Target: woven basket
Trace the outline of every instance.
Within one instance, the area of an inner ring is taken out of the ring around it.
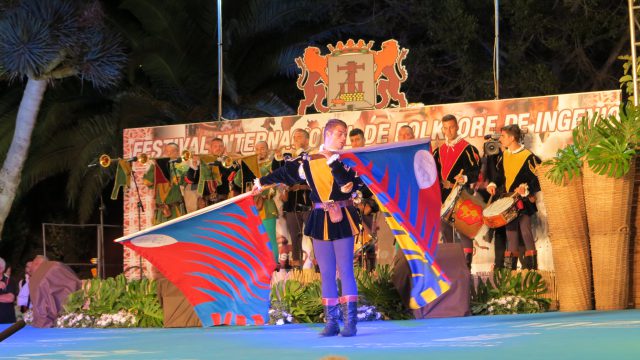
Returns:
[[[583,311],[593,309],[592,295],[591,266],[588,236],[588,231],[583,190],[582,177],[575,178],[563,185],[556,185],[545,176],[551,167],[547,165],[541,165],[536,168],[538,177],[544,197],[544,202],[547,212],[548,230],[552,248],[559,305],[560,311]]]
[[[585,201],[589,231],[592,260],[594,288],[597,310],[606,310],[623,309],[627,307],[629,291],[629,249],[630,245],[629,234],[630,220],[635,171],[635,160],[628,174],[619,179],[612,178],[595,174],[587,165],[583,166],[583,183],[585,191]]]
[[[549,235],[553,242],[553,237],[564,239],[571,239],[576,238],[584,240],[584,247],[588,248],[588,230],[585,206],[585,200],[583,192],[583,182],[581,177],[573,178],[570,182],[566,180],[564,185],[557,185],[552,182],[545,176],[551,167],[550,165],[538,165],[536,169],[537,174],[544,197],[544,202],[547,212],[547,219],[549,226]]]
[[[629,290],[629,271],[628,267],[629,251],[629,233],[626,228],[622,228],[619,232],[607,234],[590,234],[591,252],[594,255],[592,259],[593,267],[593,276],[595,295],[595,304],[596,310],[614,310],[625,309],[627,306]]]
[[[620,232],[621,228],[629,228],[630,222],[631,207],[635,170],[635,161],[631,166],[631,170],[623,177],[619,179],[611,178],[606,176],[595,174],[587,165],[583,166],[583,183],[585,191],[585,205],[586,205],[589,234],[610,234]]]
[[[630,275],[631,279],[630,302],[633,303],[635,308],[640,308],[640,206],[640,161],[636,161],[636,171],[634,179],[634,191],[631,208],[631,233],[630,262],[631,260],[630,268],[632,272]]]
[[[577,239],[564,239],[556,237],[552,241],[552,253],[554,261],[556,288],[560,311],[584,311],[593,309],[593,297],[592,284],[591,261],[588,248],[579,249],[574,245]]]

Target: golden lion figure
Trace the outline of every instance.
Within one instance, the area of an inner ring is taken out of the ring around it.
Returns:
[[[376,103],[376,109],[387,108],[391,100],[397,101],[400,107],[406,107],[408,103],[405,94],[400,91],[401,83],[407,80],[407,72],[405,66],[401,64],[408,54],[408,49],[404,49],[400,50],[397,40],[387,40],[382,43],[381,50],[374,54],[375,71],[374,78],[377,83],[377,93],[381,97],[381,101]]]
[[[304,92],[304,98],[300,101],[297,114],[302,115],[306,114],[306,109],[313,104],[316,110],[320,112],[328,112],[329,108],[322,103],[326,98],[328,79],[327,71],[328,61],[327,57],[320,54],[320,49],[316,47],[307,47],[302,58],[299,57],[294,60],[298,66],[302,71],[297,80],[297,87]]]

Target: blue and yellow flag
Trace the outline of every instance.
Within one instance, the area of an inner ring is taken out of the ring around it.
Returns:
[[[344,164],[353,168],[363,181],[378,198],[382,211],[406,258],[412,272],[412,286],[410,308],[417,309],[423,307],[434,300],[450,288],[450,281],[434,261],[439,237],[440,213],[440,190],[436,165],[430,150],[430,139],[420,139],[412,141],[341,151],[341,158]]]

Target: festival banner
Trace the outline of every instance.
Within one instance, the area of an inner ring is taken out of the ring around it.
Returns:
[[[292,134],[297,129],[305,129],[310,133],[310,146],[316,148],[321,144],[324,125],[330,118],[337,118],[347,122],[349,129],[358,128],[364,130],[366,146],[395,143],[400,126],[407,125],[413,128],[417,138],[432,140],[432,147],[437,147],[444,141],[441,120],[444,115],[453,114],[458,118],[460,134],[471,144],[477,147],[482,155],[487,141],[484,137],[498,132],[503,125],[517,124],[526,130],[525,146],[544,160],[552,157],[558,149],[571,142],[571,131],[583,117],[591,117],[595,112],[606,116],[617,114],[620,101],[620,90],[594,92],[435,105],[410,104],[406,107],[259,118],[129,129],[124,129],[124,140],[123,159],[144,153],[152,157],[160,157],[164,143],[175,142],[180,146],[180,150],[189,150],[194,154],[209,154],[209,141],[216,137],[222,138],[229,154],[244,156],[253,154],[255,143],[265,140],[270,150],[290,150],[292,143]],[[539,213],[534,219],[534,228],[537,241],[539,269],[552,271],[553,267],[545,221],[544,194],[539,194]],[[126,235],[138,229],[135,189],[131,186],[125,191],[124,210],[124,230]],[[477,237],[472,271],[488,271],[493,261],[493,245]],[[152,190],[140,185],[144,210],[141,228],[150,227],[153,217],[154,199]],[[141,185],[140,174],[147,170],[148,165],[136,163],[131,167],[134,171],[133,177]],[[380,250],[379,257],[381,263],[391,263],[393,248]],[[138,265],[137,257],[130,252],[125,252],[125,267]],[[189,193],[197,190],[185,187],[185,198],[190,199]],[[288,233],[277,235],[288,237]]]

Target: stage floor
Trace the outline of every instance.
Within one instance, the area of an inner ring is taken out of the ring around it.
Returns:
[[[358,336],[351,338],[319,338],[318,333],[323,326],[319,324],[252,327],[230,327],[175,329],[40,329],[26,327],[0,343],[0,359],[275,359],[320,359],[331,354],[350,359],[475,359],[581,359],[640,359],[640,309],[610,312],[551,313],[527,315],[483,316],[426,320],[365,322],[358,325]],[[0,331],[5,329],[7,325],[0,325]]]

